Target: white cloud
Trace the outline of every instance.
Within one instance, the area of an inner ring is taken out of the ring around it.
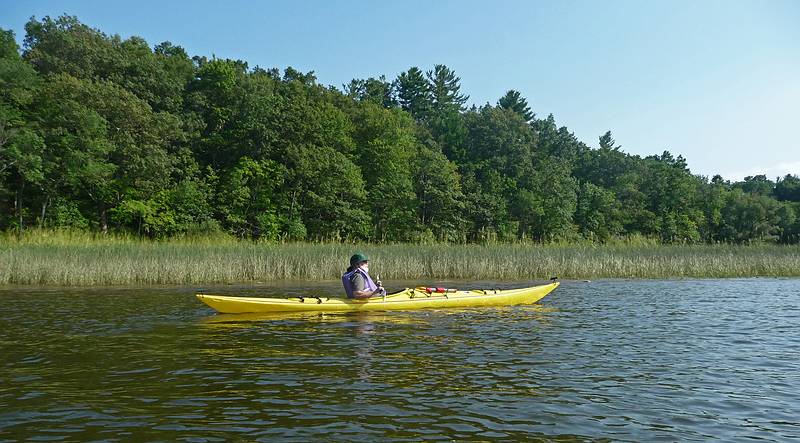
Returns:
[[[724,179],[734,181],[742,181],[746,176],[765,175],[768,179],[773,180],[777,177],[782,177],[788,174],[796,175],[800,175],[800,161],[794,161],[790,162],[783,162],[768,166],[754,166],[744,170],[725,173],[720,174]]]

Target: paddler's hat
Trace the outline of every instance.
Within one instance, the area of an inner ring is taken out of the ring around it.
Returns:
[[[353,266],[361,262],[368,261],[369,257],[365,254],[359,252],[350,257],[350,265]]]

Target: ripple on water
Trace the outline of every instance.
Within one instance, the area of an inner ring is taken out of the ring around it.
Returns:
[[[2,349],[0,356],[0,437],[34,441],[149,440],[201,441],[348,440],[562,440],[689,441],[763,439],[770,441],[800,439],[800,402],[795,394],[800,372],[795,350],[800,344],[800,280],[760,279],[756,280],[566,282],[539,305],[512,308],[255,318],[213,315],[195,301],[189,289],[0,290]],[[335,284],[304,287],[304,291],[328,294],[339,290]]]

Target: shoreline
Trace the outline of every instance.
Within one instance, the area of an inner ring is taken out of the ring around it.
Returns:
[[[365,251],[373,260],[373,272],[385,281],[456,280],[528,281],[545,280],[555,276],[562,280],[635,279],[702,279],[768,277],[800,277],[800,245],[642,245],[620,244],[605,245],[475,244],[442,244],[438,245],[311,243],[266,244],[232,241],[217,242],[92,240],[71,242],[0,242],[0,287],[21,286],[93,287],[146,286],[248,285],[280,281],[337,281],[346,266],[346,260],[355,251]]]
[[[48,290],[47,291],[65,290],[74,291],[130,290],[150,289],[157,290],[183,290],[190,294],[226,291],[226,295],[231,290],[252,292],[265,288],[277,289],[297,287],[297,283],[302,283],[304,287],[309,286],[330,286],[338,288],[341,282],[334,280],[275,280],[267,281],[195,284],[181,283],[152,284],[108,285],[52,285],[0,284],[0,292]],[[659,278],[640,278],[636,277],[624,278],[609,277],[590,280],[559,278],[558,282],[570,284],[588,284],[608,282],[628,281],[632,282],[641,281],[665,282],[753,280],[789,280],[800,279],[800,276],[739,276],[737,277],[681,277]],[[486,289],[484,282],[494,282],[490,280],[443,280],[428,280],[433,284],[441,283],[459,285],[458,289]],[[545,284],[550,280],[540,279],[533,280],[506,280],[497,288],[508,286],[508,288]],[[392,290],[396,290],[418,286],[417,284],[412,285],[407,281],[387,282],[387,286]],[[469,284],[469,288],[463,284]]]

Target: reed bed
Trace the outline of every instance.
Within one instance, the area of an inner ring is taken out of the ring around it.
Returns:
[[[383,280],[489,280],[514,281],[546,279],[555,276],[565,279],[631,278],[655,279],[678,278],[714,278],[768,276],[781,277],[800,276],[800,246],[760,245],[747,246],[721,245],[666,246],[654,244],[580,245],[505,244],[481,245],[437,244],[433,245],[312,243],[262,244],[226,238],[188,238],[165,241],[150,241],[129,237],[115,237],[76,233],[30,236],[21,239],[8,236],[0,237],[0,285],[83,286],[151,285],[190,285],[265,282],[279,280],[337,280],[346,267],[349,256],[358,251],[366,252],[372,259],[371,270]]]

